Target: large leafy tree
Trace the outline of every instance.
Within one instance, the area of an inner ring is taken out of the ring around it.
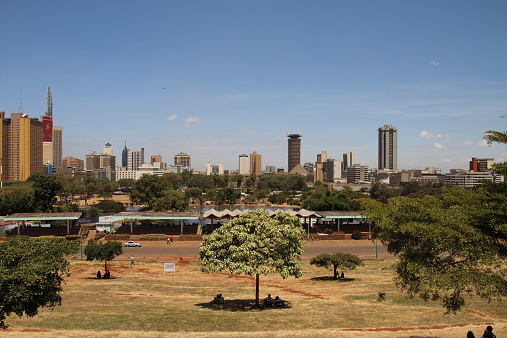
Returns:
[[[62,282],[69,263],[65,258],[69,255],[75,253],[79,247],[79,242],[53,239],[49,241],[45,240],[32,240],[24,236],[17,236],[8,242],[0,242],[0,328],[6,329],[6,317],[14,313],[19,316],[25,315],[31,317],[37,315],[40,307],[53,307],[61,303]]]
[[[105,267],[106,272],[107,270],[107,262],[113,260],[117,256],[123,253],[122,243],[114,241],[110,241],[103,243],[98,243],[91,238],[86,245],[84,252],[87,261],[91,261],[96,260],[104,261]]]
[[[243,274],[256,277],[256,304],[259,304],[259,276],[278,272],[284,279],[294,275],[297,279],[303,274],[297,261],[301,257],[305,233],[298,218],[282,212],[270,218],[265,210],[252,210],[226,223],[209,235],[204,236],[204,241],[201,245],[200,249],[201,271],[206,272],[218,272],[226,270],[231,274]]]
[[[489,145],[491,145],[494,143],[500,143],[507,144],[507,132],[502,132],[490,130],[489,130],[485,132],[485,134],[484,138]],[[494,168],[498,173],[507,174],[507,164],[503,163],[503,164],[498,163],[494,165]],[[503,118],[507,118],[507,114],[500,117]]]
[[[52,175],[33,175],[27,180],[32,182],[33,191],[33,195],[34,211],[39,212],[45,212],[52,211],[52,204],[56,199],[57,194],[59,193],[62,187],[61,181],[56,177]]]
[[[131,199],[135,202],[141,204],[146,204],[150,210],[153,208],[157,200],[164,197],[166,189],[168,189],[170,185],[168,181],[161,177],[154,175],[143,175],[140,179],[136,181],[132,187],[130,195]]]
[[[331,268],[333,269],[333,275],[334,279],[338,279],[338,269],[341,269],[343,273],[343,271],[356,269],[359,266],[363,265],[362,260],[358,256],[347,253],[336,253],[332,254],[322,254],[315,257],[311,259],[310,264],[320,267]]]
[[[457,187],[449,187],[445,189],[442,199],[431,196],[420,198],[397,197],[389,199],[387,204],[372,200],[362,200],[363,212],[375,225],[372,235],[387,246],[388,251],[400,256],[395,265],[395,282],[402,289],[407,291],[410,297],[418,295],[424,299],[441,300],[448,313],[454,313],[462,308],[466,303],[465,296],[475,294],[488,300],[497,299],[507,295],[507,280],[505,269],[507,254],[507,185],[490,183],[475,190],[467,190]]]

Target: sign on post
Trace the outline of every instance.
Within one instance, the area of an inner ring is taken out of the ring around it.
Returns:
[[[173,272],[174,277],[175,275],[175,269],[176,263],[164,263],[164,279],[165,281],[166,272]]]

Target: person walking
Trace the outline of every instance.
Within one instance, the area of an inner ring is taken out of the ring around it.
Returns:
[[[134,265],[135,263],[135,259],[133,255],[132,254],[130,259],[131,261],[131,265]]]

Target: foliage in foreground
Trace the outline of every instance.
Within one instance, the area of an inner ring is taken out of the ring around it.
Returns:
[[[333,273],[334,279],[338,279],[338,269],[345,270],[352,270],[364,264],[361,259],[357,256],[352,254],[346,253],[335,253],[333,254],[322,254],[315,257],[311,259],[310,264],[315,266],[328,268],[333,268]]]
[[[69,241],[58,239],[46,240],[40,239],[32,240],[24,236],[18,236],[7,242],[0,242],[0,329],[8,328],[5,323],[6,317],[13,313],[19,316],[25,315],[31,317],[37,315],[40,307],[53,307],[61,304],[61,296],[63,277],[69,263],[66,259],[68,255],[76,253],[79,247],[79,241]]]
[[[205,236],[200,248],[200,259],[202,263],[201,271],[206,272],[220,272],[226,270],[231,274],[256,276],[256,303],[259,303],[259,275],[264,274],[279,273],[284,279],[290,276],[300,277],[302,273],[298,262],[303,252],[304,236],[305,232],[301,225],[299,218],[283,212],[278,213],[271,219],[265,210],[259,209],[247,212],[223,225],[211,234]]]
[[[363,214],[370,218],[376,225],[372,235],[388,247],[388,251],[400,256],[395,268],[396,275],[395,282],[400,288],[407,291],[410,297],[417,295],[426,300],[440,300],[448,313],[457,313],[466,303],[464,295],[475,295],[488,300],[499,299],[507,294],[507,273],[505,266],[507,255],[507,184],[486,184],[475,190],[467,190],[457,187],[446,188],[442,200],[429,195],[421,199],[413,199],[405,197],[392,198],[385,204],[371,200],[362,200]]]

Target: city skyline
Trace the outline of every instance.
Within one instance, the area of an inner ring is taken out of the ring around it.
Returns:
[[[54,124],[63,127],[63,155],[85,159],[87,154],[101,151],[104,144],[112,143],[117,157],[126,140],[129,149],[146,149],[147,155],[161,155],[168,164],[175,154],[183,152],[192,156],[192,168],[203,172],[207,162],[223,164],[226,169],[238,170],[238,155],[255,152],[262,155],[263,169],[268,165],[287,170],[287,134],[301,134],[301,164],[314,161],[323,150],[339,161],[344,153],[353,152],[358,163],[377,168],[377,129],[386,124],[398,128],[398,169],[440,168],[446,173],[452,168],[467,169],[471,157],[490,158],[503,162],[507,157],[505,145],[487,146],[482,138],[486,130],[505,130],[506,120],[499,117],[507,113],[507,48],[504,43],[506,2],[444,1],[337,2],[333,1],[258,1],[170,2],[110,1],[41,2],[29,0],[22,2],[2,1],[0,42],[4,51],[0,60],[0,109],[8,115],[20,112],[39,118],[47,111],[47,86],[51,86]]]

